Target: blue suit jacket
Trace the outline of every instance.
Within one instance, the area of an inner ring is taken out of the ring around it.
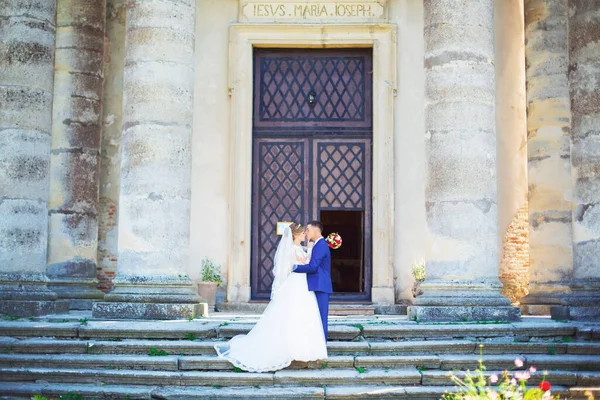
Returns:
[[[309,290],[317,292],[332,293],[331,268],[331,258],[329,248],[324,239],[322,239],[317,242],[313,248],[310,263],[303,265],[297,265],[294,271],[295,273],[307,273],[307,281]]]

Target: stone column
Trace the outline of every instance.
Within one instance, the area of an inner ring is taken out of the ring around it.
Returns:
[[[527,98],[529,209],[529,227],[530,259],[528,295],[521,300],[524,310],[531,314],[548,314],[552,305],[560,304],[562,296],[569,291],[568,285],[572,272],[572,225],[570,192],[571,188],[570,135],[571,119],[568,78],[568,0],[526,0],[524,4],[525,13]]]
[[[106,33],[107,43],[105,51],[105,64],[103,98],[103,126],[101,142],[101,149],[98,230],[98,252],[97,275],[100,290],[107,292],[113,288],[113,280],[116,276],[118,249],[118,208],[120,180],[121,133],[123,104],[123,79],[125,55],[125,38],[126,8],[127,0],[106,0]]]
[[[572,120],[571,131],[571,163],[573,182],[573,279],[570,284],[571,294],[563,298],[563,304],[569,306],[569,316],[573,319],[600,319],[600,241],[600,0],[569,0],[569,79]]]
[[[105,302],[94,304],[93,313],[94,317],[168,319],[194,316],[199,310],[199,298],[186,274],[188,262],[191,171],[191,145],[193,102],[195,0],[148,0],[131,2],[127,11],[123,111],[122,148],[118,233],[119,237],[118,272],[114,281],[115,289],[105,296]]]
[[[60,298],[69,299],[71,309],[91,309],[93,300],[102,299],[105,295],[97,289],[96,275],[98,234],[98,195],[99,149],[101,133],[101,121],[104,43],[105,0],[59,0],[57,6],[57,22],[52,133],[52,153],[50,167],[49,234],[47,275],[52,282],[48,285]]]
[[[425,115],[428,176],[426,191],[426,205],[427,223],[432,247],[427,265],[427,279],[421,286],[424,292],[409,309],[411,319],[426,321],[519,320],[519,310],[510,306],[509,300],[500,295],[501,284],[498,279],[498,232],[495,110],[494,27],[494,0],[424,0],[426,95]]]
[[[68,311],[68,302],[55,302],[57,294],[47,289],[46,264],[46,250],[48,230],[48,174],[50,158],[53,74],[55,41],[56,2],[48,0],[6,0],[0,3],[0,76],[0,312],[18,316],[40,315]]]

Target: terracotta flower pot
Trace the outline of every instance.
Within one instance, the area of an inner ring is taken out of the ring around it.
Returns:
[[[217,283],[213,282],[198,282],[198,293],[202,301],[208,303],[209,310],[214,310],[216,299],[217,287]]]

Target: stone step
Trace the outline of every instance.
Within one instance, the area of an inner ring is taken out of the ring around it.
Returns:
[[[229,338],[236,335],[247,333],[255,324],[244,320],[228,321],[207,318],[188,321],[135,321],[88,321],[84,319],[77,322],[16,321],[0,321],[0,336],[19,337],[41,337],[98,339],[184,339],[190,336],[200,339]],[[574,338],[581,324],[553,322],[548,320],[540,321],[529,321],[514,323],[492,323],[426,324],[407,321],[370,319],[366,320],[357,320],[349,319],[344,322],[339,321],[330,325],[329,337],[335,341],[350,341],[362,337],[373,340],[443,340],[465,338],[514,338],[520,341],[527,341],[533,338]]]
[[[51,354],[47,355],[31,354],[0,354],[0,368],[55,368],[60,369],[65,367],[74,368],[129,370],[179,371],[230,371],[234,369],[231,363],[215,356],[183,356],[171,355],[159,356],[137,355],[77,354]],[[327,359],[310,362],[295,362],[287,369],[317,369],[322,370],[336,368],[355,369],[353,368],[378,369],[415,368],[422,370],[473,370],[479,367],[480,355],[440,354],[442,355],[374,356],[332,356]],[[491,370],[514,369],[516,357],[521,359],[526,367],[533,366],[540,370],[600,371],[600,356],[572,355],[549,356],[545,355],[484,355],[483,360],[484,367]]]
[[[330,340],[341,341],[351,341],[359,337],[361,333],[361,325],[357,324],[359,326],[347,325],[343,325],[333,325],[328,328],[328,336]],[[229,339],[237,335],[247,334],[255,324],[237,323],[231,323],[229,324],[220,326],[218,329],[218,337],[220,338]]]
[[[132,400],[143,399],[181,400],[210,399],[229,399],[234,398],[239,400],[252,399],[324,399],[339,400],[362,399],[438,399],[446,392],[452,392],[456,390],[456,386],[401,386],[397,385],[339,386],[315,387],[310,386],[264,387],[221,387],[216,385],[212,387],[168,387],[136,386],[68,384],[42,383],[7,383],[0,382],[1,398],[22,399],[29,399],[35,394],[56,397],[70,393],[78,394],[88,400],[113,399],[121,399],[128,398]],[[571,389],[553,384],[552,391],[553,395],[563,395],[575,400],[588,398],[582,396],[584,388]]]
[[[179,361],[187,357],[163,356],[133,355],[103,355],[81,354],[49,355],[25,354],[0,354],[0,368],[56,368],[58,369],[67,367],[71,369],[76,368],[85,369],[144,370],[179,371]],[[214,357],[214,366],[221,366]],[[228,369],[223,365],[224,368],[217,369]]]
[[[416,385],[420,384],[421,374],[414,368],[384,369],[348,369],[284,370],[273,373],[259,373],[208,371],[161,371],[127,370],[78,369],[36,368],[0,368],[0,381],[7,382],[41,381],[61,383],[93,383],[119,385],[156,385],[179,386],[210,386],[214,385],[231,386],[263,386],[280,385],[284,386],[307,385],[386,384],[395,384]]]
[[[425,338],[438,339],[463,338],[517,337],[522,340],[530,338],[553,337],[570,337],[576,335],[576,326],[572,324],[549,321],[501,323],[475,324],[471,323],[453,324],[424,324],[407,322],[400,324],[381,324],[375,323],[363,325],[362,336],[366,338],[397,339]]]
[[[134,340],[128,339],[102,340],[35,338],[18,339],[10,337],[0,337],[0,353],[59,354],[149,354],[151,349],[164,350],[170,355],[214,355],[214,341],[186,340]],[[421,341],[417,340],[403,341],[332,341],[328,342],[329,355],[384,355],[389,356],[412,355],[462,354],[480,354],[480,343],[472,340],[433,340]],[[600,342],[572,342],[568,343],[541,341],[520,343],[503,339],[488,339],[481,349],[484,355],[497,354],[536,354],[556,355],[563,354],[586,355],[600,355]]]
[[[527,383],[535,385],[542,381],[545,371],[547,374],[546,379],[554,385],[559,385],[571,387],[576,386],[595,387],[600,385],[600,372],[596,371],[575,371],[553,370],[544,371],[540,369],[533,373]],[[440,386],[449,385],[452,383],[448,371],[438,370],[423,370],[422,373],[422,386]],[[502,375],[502,371],[485,370],[484,374],[487,378],[493,374]],[[455,376],[464,377],[465,371],[454,372]],[[470,373],[473,375],[476,373]]]
[[[496,370],[509,370],[515,367],[515,359],[517,358],[521,360],[526,368],[532,366],[540,370],[547,370],[558,369],[570,371],[593,371],[600,370],[600,356],[574,355],[541,355],[537,354],[531,355],[485,355],[482,357],[478,355],[453,355],[440,355],[439,358],[441,362],[440,369],[445,370],[473,370],[479,367],[479,360],[483,359],[483,364],[487,369]]]

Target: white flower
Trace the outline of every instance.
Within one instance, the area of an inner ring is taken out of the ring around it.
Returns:
[[[523,361],[521,359],[517,358],[516,360],[515,358],[514,364],[519,368],[523,366]]]

